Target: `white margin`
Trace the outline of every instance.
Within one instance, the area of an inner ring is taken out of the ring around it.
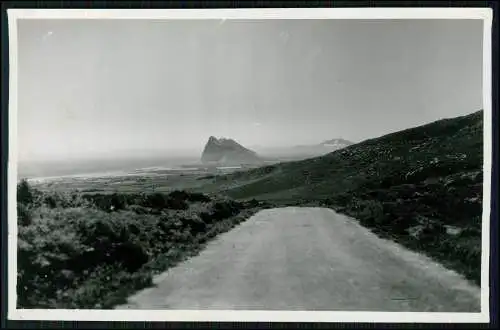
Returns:
[[[9,47],[9,148],[8,171],[8,292],[8,319],[13,320],[95,321],[232,321],[277,322],[342,322],[427,323],[489,323],[489,279],[490,215],[492,131],[491,77],[491,42],[492,10],[488,8],[332,8],[282,9],[275,9],[89,9],[8,9]],[[17,222],[16,195],[17,173],[17,45],[17,19],[259,19],[450,19],[483,19],[483,69],[484,149],[482,247],[481,300],[481,312],[477,313],[375,312],[296,311],[263,311],[161,310],[74,310],[16,309],[17,257]]]
[[[17,131],[18,127],[17,122],[18,90],[18,74],[17,55],[18,51],[17,44],[17,17],[11,16],[8,11],[9,60],[9,112],[8,116],[9,120],[9,149],[7,171],[8,183],[7,188],[8,210],[8,293],[8,317],[9,319],[13,309],[17,304],[17,232],[18,228],[17,223],[17,195],[16,191],[17,183]]]
[[[158,19],[266,19],[488,19],[491,15],[491,10],[482,8],[365,8],[270,8],[266,9],[8,9],[11,14],[17,18],[30,19],[147,19],[153,18]]]
[[[488,316],[489,323],[489,314],[490,278],[489,274],[490,268],[490,227],[491,205],[492,157],[492,52],[491,48],[492,32],[492,16],[490,15],[487,19],[483,20],[483,115],[483,207],[482,228],[481,249],[482,253],[481,264],[481,311]]]

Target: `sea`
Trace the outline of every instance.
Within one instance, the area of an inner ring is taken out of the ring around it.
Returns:
[[[155,173],[163,171],[187,171],[198,168],[202,166],[198,157],[151,157],[149,158],[125,158],[103,159],[78,159],[34,161],[21,161],[17,163],[18,180],[25,179],[29,181],[43,181],[64,178],[87,177],[104,177],[132,175],[143,175],[146,173]]]

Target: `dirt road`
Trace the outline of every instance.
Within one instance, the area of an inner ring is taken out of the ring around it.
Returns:
[[[422,256],[409,251],[394,243],[381,239],[354,221],[329,209],[293,207],[262,211],[229,232],[212,241],[201,254],[160,275],[155,279],[156,287],[148,288],[129,298],[128,304],[116,307],[118,309],[218,309],[380,311],[458,312],[480,312],[480,297],[479,288],[469,283],[456,274]]]

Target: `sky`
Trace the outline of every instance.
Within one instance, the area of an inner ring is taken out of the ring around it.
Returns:
[[[18,157],[19,161],[99,157],[111,157],[124,154],[171,153],[199,153],[210,136],[232,138],[246,146],[287,146],[318,143],[331,138],[342,138],[356,142],[441,119],[472,113],[482,108],[482,20],[159,20],[66,20],[30,19],[18,21]]]

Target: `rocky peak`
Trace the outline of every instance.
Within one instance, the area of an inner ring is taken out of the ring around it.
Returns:
[[[248,163],[253,163],[259,160],[259,158],[255,152],[244,147],[232,139],[228,138],[217,138],[213,136],[210,136],[205,146],[200,160],[205,163],[241,164]]]

